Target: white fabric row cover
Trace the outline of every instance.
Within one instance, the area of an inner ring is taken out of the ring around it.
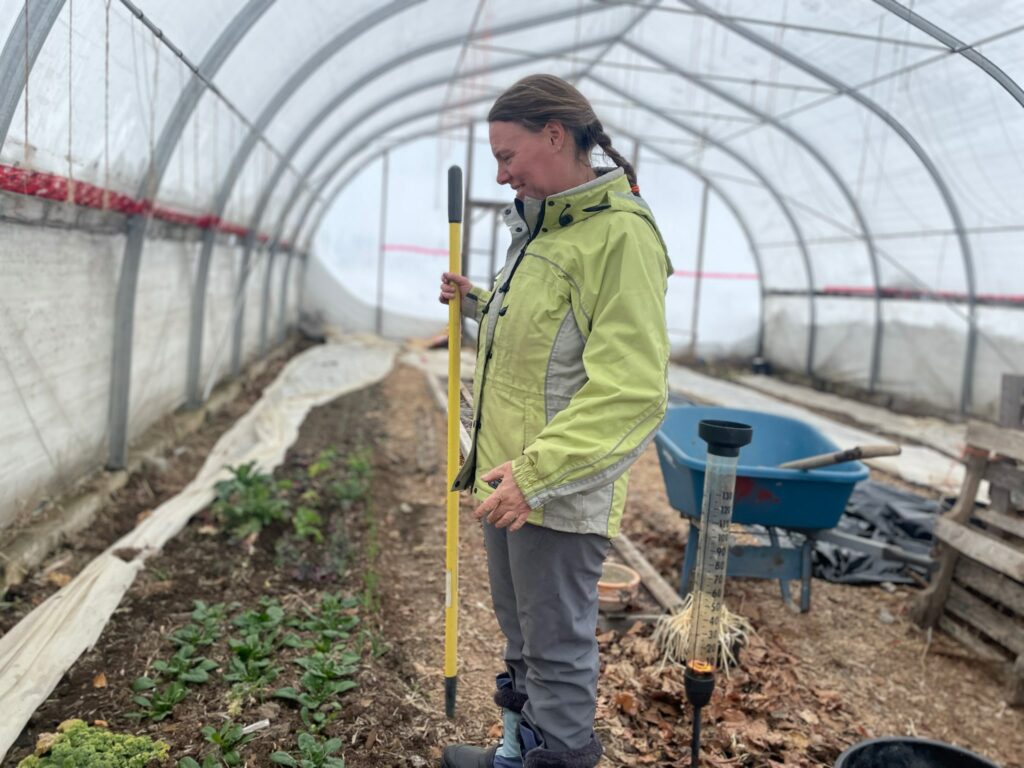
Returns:
[[[372,339],[348,337],[306,351],[289,362],[257,403],[216,443],[198,474],[180,493],[159,506],[149,517],[103,552],[67,585],[40,605],[0,639],[0,701],[4,701],[4,716],[0,721],[0,761],[37,707],[41,704],[80,655],[93,646],[147,558],[156,553],[187,524],[190,518],[213,501],[215,483],[230,476],[227,467],[254,461],[262,471],[269,472],[280,464],[310,409],[380,380],[391,370],[398,346]],[[115,552],[132,551],[131,561],[125,562]]]

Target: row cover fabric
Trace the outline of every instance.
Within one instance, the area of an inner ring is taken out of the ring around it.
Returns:
[[[231,476],[227,467],[252,462],[267,473],[280,464],[310,409],[380,380],[391,370],[398,348],[393,344],[352,337],[309,349],[289,362],[255,405],[218,440],[195,478],[178,494],[162,504],[138,526],[109,547],[68,584],[36,608],[0,640],[0,701],[4,701],[4,717],[0,722],[0,761],[39,705],[45,700],[76,659],[95,643],[147,558],[156,553],[187,524],[191,517],[213,501],[215,483]],[[133,553],[127,562],[117,554]]]

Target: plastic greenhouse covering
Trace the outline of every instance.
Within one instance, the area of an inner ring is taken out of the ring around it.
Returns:
[[[215,385],[270,352],[302,319],[395,337],[432,335],[444,326],[435,288],[445,255],[444,170],[455,162],[467,171],[467,271],[474,280],[488,282],[505,258],[498,213],[509,194],[497,186],[487,137],[486,112],[499,92],[525,74],[544,71],[572,80],[591,100],[619,150],[635,162],[643,193],[663,228],[676,271],[669,283],[667,320],[675,353],[703,358],[753,358],[822,381],[915,401],[952,416],[994,417],[1002,373],[1024,373],[1024,4],[1016,0],[847,0],[549,0],[544,3],[500,3],[493,0],[175,0],[6,0],[0,4],[0,268],[0,422],[2,426],[0,529],[89,470],[124,467],[127,449],[166,414],[205,401]]]

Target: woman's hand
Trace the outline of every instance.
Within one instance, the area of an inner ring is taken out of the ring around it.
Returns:
[[[507,462],[483,474],[480,479],[489,484],[500,481],[491,495],[475,509],[473,513],[476,519],[480,520],[486,515],[487,521],[499,528],[508,528],[509,532],[517,531],[526,523],[531,510],[513,476],[511,462]]]
[[[460,274],[448,272],[443,272],[439,299],[440,303],[447,305],[455,295],[456,287],[461,293],[462,300],[472,290],[473,286],[468,278]]]

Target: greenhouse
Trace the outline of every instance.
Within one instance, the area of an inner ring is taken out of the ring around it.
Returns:
[[[0,5],[0,657],[0,766],[252,766],[603,765],[1024,767],[1024,4],[1015,0],[559,0],[518,4],[479,0],[5,0]],[[538,548],[524,555],[539,587],[511,565],[512,613],[530,633],[549,620],[525,606],[536,589],[562,594],[567,625],[599,654],[585,706],[557,698],[581,670],[557,621],[548,642],[511,637],[494,554],[497,529],[511,550],[532,535],[602,542],[584,608],[557,579],[580,579],[586,555]],[[499,111],[523,79],[545,72],[593,107],[587,148],[570,122]],[[586,761],[543,707],[586,711]],[[449,744],[499,745],[482,763],[455,762]],[[487,515],[517,499],[523,515],[507,529]],[[512,708],[494,681],[505,668],[519,703]],[[694,693],[697,678],[714,686],[707,700]]]

